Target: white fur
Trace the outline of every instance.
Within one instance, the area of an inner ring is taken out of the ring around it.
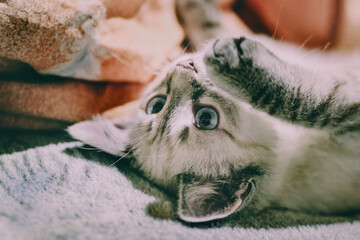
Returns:
[[[349,210],[360,209],[360,137],[358,132],[341,136],[336,136],[323,130],[309,129],[283,122],[253,108],[248,104],[211,85],[211,72],[207,71],[203,60],[207,49],[199,53],[185,56],[172,64],[168,70],[151,85],[144,95],[142,106],[137,112],[129,135],[119,135],[111,134],[112,139],[105,137],[103,133],[105,127],[111,133],[115,130],[99,120],[90,128],[86,122],[70,128],[70,134],[77,138],[111,153],[116,154],[123,149],[124,141],[136,142],[133,146],[133,153],[138,167],[149,177],[160,184],[169,186],[177,175],[186,172],[191,172],[200,176],[225,176],[230,174],[230,169],[239,169],[251,164],[268,165],[269,172],[257,187],[255,194],[257,201],[253,207],[260,209],[267,206],[280,207],[304,211],[315,211],[323,213],[335,213]],[[210,131],[200,130],[194,126],[193,105],[190,84],[192,78],[196,78],[198,82],[221,95],[236,107],[235,126],[227,117],[219,103],[208,97],[199,98],[200,103],[213,106],[219,111],[220,123],[217,129]],[[317,72],[318,81],[307,80],[307,72],[300,76],[301,83],[293,81],[291,73],[285,71],[288,86],[301,84],[303,91],[307,91],[320,98],[328,92],[338,82],[329,77],[330,71],[325,71],[324,63],[320,64],[320,70],[316,70],[314,65],[307,62],[312,56],[286,45],[283,50],[269,40],[265,40],[265,45],[283,59],[290,59],[291,64],[295,64]],[[164,116],[164,110],[155,115],[149,115],[145,113],[146,102],[153,96],[166,93],[166,86],[163,81],[171,77],[171,92],[164,107],[165,110],[176,97],[180,97],[180,101],[170,116],[169,131],[165,131],[163,136],[158,135]],[[360,81],[355,88],[343,85],[339,92],[338,100],[346,103],[351,99],[360,102]],[[191,57],[197,69],[197,74],[175,65],[179,61]],[[179,135],[185,127],[189,127],[189,135],[185,143],[180,141]],[[238,141],[234,143],[222,130],[228,130]],[[281,73],[282,69],[275,65],[269,65],[268,68]],[[360,79],[359,67],[347,73],[356,75]],[[326,59],[333,64],[335,58],[315,57],[322,60]],[[152,129],[148,134],[145,129],[151,122]],[[191,216],[183,216],[184,220],[193,221]],[[340,70],[336,69],[336,74],[344,74]],[[99,128],[91,134],[87,132]],[[262,58],[262,54],[253,57]],[[350,62],[356,65],[358,60]],[[119,150],[115,149],[119,143]]]

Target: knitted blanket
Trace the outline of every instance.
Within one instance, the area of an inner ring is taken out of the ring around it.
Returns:
[[[342,216],[319,216],[282,210],[269,209],[255,216],[241,217],[235,215],[226,219],[204,224],[187,224],[175,219],[159,219],[151,216],[148,206],[164,197],[165,193],[145,179],[140,173],[132,169],[125,158],[119,164],[109,167],[117,158],[88,147],[79,142],[74,141],[63,132],[18,132],[1,130],[0,139],[0,235],[2,240],[13,239],[360,239],[360,215]]]

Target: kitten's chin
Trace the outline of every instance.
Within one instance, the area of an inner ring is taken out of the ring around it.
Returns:
[[[155,176],[151,172],[146,169],[144,169],[137,164],[135,163],[133,166],[141,171],[148,180],[149,180],[162,190],[166,192],[170,197],[176,197],[178,192],[178,175],[170,176],[166,176],[166,174],[163,175],[163,177],[153,177]]]

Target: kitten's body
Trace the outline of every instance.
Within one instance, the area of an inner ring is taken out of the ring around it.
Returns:
[[[283,125],[275,120],[273,127],[278,137],[276,149],[276,165],[273,169],[273,182],[265,190],[264,195],[269,197],[265,205],[275,206],[311,212],[336,213],[360,209],[360,143],[359,139],[360,101],[360,56],[349,56],[345,58],[341,54],[332,56],[316,53],[310,54],[285,45],[271,44],[271,40],[265,40],[265,45],[282,60],[270,60],[276,56],[270,54],[268,59],[261,45],[250,41],[243,43],[242,59],[251,58],[251,65],[259,70],[266,69],[271,75],[251,83],[252,78],[243,81],[244,85],[235,83],[236,87],[223,86],[233,95],[278,118],[298,125]],[[244,78],[240,72],[229,77],[236,81],[240,78]],[[228,51],[225,46],[222,51],[227,55]],[[277,86],[270,89],[273,82]],[[226,46],[232,46],[224,40]],[[245,65],[241,71],[247,70]],[[218,79],[217,84],[223,85]],[[230,64],[236,65],[233,60]]]
[[[134,166],[140,168],[149,178],[173,191],[179,191],[178,214],[184,221],[206,221],[227,216],[236,210],[245,207],[260,210],[266,207],[279,207],[302,211],[334,214],[360,210],[360,75],[358,58],[352,57],[350,69],[337,65],[310,65],[304,61],[306,55],[288,46],[283,46],[268,40],[262,40],[267,47],[248,39],[224,39],[210,43],[202,52],[185,56],[173,63],[164,76],[160,76],[149,88],[144,95],[141,108],[131,120],[119,119],[121,130],[105,119],[81,123],[70,128],[70,133],[78,139],[111,153],[121,155],[129,150],[135,159]],[[193,124],[198,107],[213,106],[218,112],[220,122],[214,130],[203,130]],[[147,103],[157,95],[166,96],[166,103],[156,115],[147,113]],[[284,52],[276,54],[277,48]],[[334,66],[330,70],[323,66]],[[308,54],[309,60],[314,55]],[[330,59],[325,60],[331,62],[337,62]]]
[[[99,118],[73,126],[68,130],[74,137],[110,153],[121,156],[128,153],[134,158],[134,166],[142,170],[147,177],[173,192],[178,192],[177,213],[182,220],[193,222],[207,221],[225,217],[237,210],[245,208],[259,210],[269,207],[278,207],[301,211],[334,214],[360,210],[360,55],[321,54],[314,52],[306,52],[299,48],[259,36],[254,36],[256,41],[245,39],[223,39],[211,42],[200,52],[183,56],[172,64],[145,92],[141,107],[134,116],[111,121]],[[178,0],[177,4],[184,22],[195,48],[199,47],[204,38],[211,38],[221,32],[221,24],[215,24],[218,18],[208,13],[217,13],[212,1],[188,0]],[[204,117],[207,126],[201,126],[197,115]],[[205,109],[206,116],[198,113]]]
[[[269,187],[265,191],[268,198],[264,205],[266,206],[277,207],[309,212],[318,212],[328,214],[344,213],[345,212],[359,209],[360,196],[359,192],[360,188],[360,177],[359,173],[360,167],[360,152],[354,145],[358,145],[358,143],[352,144],[355,139],[351,137],[337,138],[326,132],[306,129],[294,126],[285,126],[281,124],[274,124],[278,138],[278,144],[275,151],[277,156],[276,161],[277,166],[274,171],[273,182],[269,183]]]

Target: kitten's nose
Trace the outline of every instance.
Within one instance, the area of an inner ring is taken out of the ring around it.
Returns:
[[[187,68],[193,70],[197,73],[197,70],[194,64],[193,60],[189,59],[187,60],[183,60],[178,63],[177,62],[177,66],[181,66],[185,68]]]

